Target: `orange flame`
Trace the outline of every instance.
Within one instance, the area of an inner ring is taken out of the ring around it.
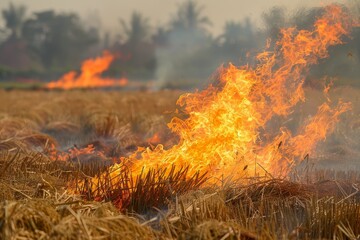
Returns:
[[[339,102],[337,106],[331,108],[328,102],[319,107],[318,111],[306,125],[294,133],[283,126],[275,133],[271,124],[274,120],[278,123],[284,122],[291,113],[294,106],[305,99],[303,87],[305,76],[310,66],[317,63],[318,59],[328,57],[328,47],[342,43],[341,37],[348,34],[353,20],[338,5],[330,5],[322,17],[316,21],[313,31],[299,30],[295,28],[283,29],[281,38],[272,52],[266,51],[257,56],[259,63],[254,69],[248,66],[239,68],[232,65],[222,71],[219,86],[210,85],[205,91],[182,95],[177,102],[188,116],[185,120],[177,118],[172,119],[168,125],[179,137],[179,143],[171,148],[166,150],[160,143],[155,149],[148,148],[139,150],[128,158],[122,159],[130,168],[134,176],[150,169],[166,168],[174,164],[178,166],[188,166],[191,173],[200,172],[207,173],[216,180],[224,176],[249,177],[270,174],[274,176],[285,176],[295,164],[301,161],[308,154],[313,152],[318,142],[324,140],[328,134],[332,132],[342,113],[350,109],[350,103]],[[118,173],[121,165],[114,164],[112,168],[115,177]]]
[[[160,135],[159,133],[155,133],[154,135],[147,139],[145,140],[149,143],[152,144],[156,144],[160,143]]]
[[[100,151],[96,151],[94,146],[92,145],[94,144],[89,144],[87,147],[83,148],[79,148],[75,147],[70,149],[66,152],[62,152],[57,150],[57,149],[54,145],[50,145],[48,150],[47,148],[48,155],[52,160],[63,161],[67,161],[71,159],[75,159],[82,155],[96,155],[100,157],[105,157],[104,153]]]
[[[85,60],[82,64],[81,70],[81,74],[79,76],[74,70],[64,75],[58,81],[47,83],[46,87],[50,89],[59,88],[63,89],[84,88],[95,88],[104,87],[123,86],[127,85],[128,81],[126,78],[117,79],[105,78],[101,77],[101,74],[108,69],[110,65],[114,60],[115,56],[108,52],[104,50],[103,56],[92,59]]]

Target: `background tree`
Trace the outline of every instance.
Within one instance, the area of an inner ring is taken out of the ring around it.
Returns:
[[[156,49],[157,62],[156,77],[159,81],[160,87],[167,85],[176,86],[181,83],[185,85],[190,84],[200,85],[202,80],[206,79],[213,72],[214,60],[211,56],[213,52],[211,47],[213,43],[213,40],[207,29],[211,24],[209,18],[203,14],[204,8],[194,1],[190,0],[179,5],[177,10],[172,19],[170,20],[165,47],[160,47]],[[213,70],[209,71],[210,67]]]
[[[28,71],[32,73],[31,78],[53,79],[66,71],[78,67],[85,58],[100,55],[102,50],[107,49],[121,56],[112,64],[108,74],[118,77],[125,72],[130,79],[159,79],[160,87],[164,85],[171,85],[177,87],[202,87],[218,66],[231,62],[236,65],[249,64],[256,64],[256,59],[250,58],[262,49],[266,39],[270,37],[274,44],[279,36],[279,30],[284,27],[293,26],[299,29],[312,29],[317,17],[322,14],[324,8],[299,8],[292,15],[280,7],[275,7],[266,12],[262,16],[266,28],[257,30],[249,19],[236,19],[226,22],[222,33],[218,36],[213,37],[210,32],[211,22],[204,12],[204,7],[194,0],[187,0],[180,3],[168,24],[161,26],[151,26],[149,19],[145,16],[138,12],[133,12],[129,19],[120,19],[119,35],[112,35],[102,30],[101,22],[96,12],[90,14],[88,18],[82,19],[74,13],[60,13],[53,11],[45,11],[33,13],[27,18],[25,6],[10,4],[4,9],[0,10],[4,25],[0,27],[0,76],[2,68],[16,75],[22,71]],[[331,58],[322,60],[318,66],[313,66],[310,74],[316,82],[325,75],[332,76],[343,75],[342,79],[355,79],[358,85],[360,50],[360,28],[354,28],[351,37],[343,40],[346,44],[330,48]],[[356,18],[360,18],[360,2],[356,0],[348,0],[353,3],[351,10]]]
[[[262,14],[262,18],[265,25],[265,27],[269,37],[273,40],[273,43],[277,39],[281,28],[285,27],[287,21],[285,13],[285,9],[282,7],[277,6],[272,8],[268,11]]]
[[[31,68],[33,64],[29,55],[27,44],[24,40],[21,35],[22,31],[22,27],[24,23],[26,15],[26,7],[22,5],[15,5],[11,2],[7,8],[2,10],[1,13],[5,24],[5,28],[0,30],[0,65],[14,69],[19,69],[23,70]]]
[[[304,7],[302,8],[297,9],[289,21],[291,25],[295,26],[299,29],[306,29],[310,30],[313,26],[313,25],[317,18],[323,14],[324,10],[322,7],[306,8]]]
[[[234,64],[241,64],[240,61],[246,59],[248,62],[247,54],[260,46],[257,42],[262,40],[254,31],[255,28],[251,22],[249,18],[245,18],[242,22],[228,21],[224,25],[223,33],[219,36],[217,40],[220,45],[219,53],[216,55],[220,56],[219,61],[221,65],[221,61],[224,63],[232,62]],[[242,64],[249,63],[247,62]]]
[[[203,6],[199,5],[195,2],[193,0],[189,0],[179,5],[178,9],[175,15],[170,22],[170,28],[169,32],[173,43],[177,40],[183,45],[185,52],[187,47],[192,51],[194,47],[206,44],[211,42],[211,37],[207,29],[212,24],[208,17],[203,15]]]
[[[10,37],[13,38],[19,38],[20,36],[22,27],[25,20],[26,14],[26,7],[23,5],[15,5],[11,2],[9,5],[8,9],[3,9],[2,12],[2,16],[5,23],[6,28],[10,30],[11,34]]]
[[[62,68],[67,67],[74,67],[75,63],[77,66],[86,53],[90,46],[98,42],[99,38],[98,33],[92,29],[89,31],[84,28],[76,14],[70,13],[65,13],[57,14],[53,11],[42,11],[34,14],[32,18],[26,21],[24,25],[23,32],[24,38],[26,39],[32,50],[41,60],[45,67],[58,67]]]
[[[0,27],[0,44],[1,44],[7,39],[8,35],[6,29],[1,29]]]
[[[191,0],[180,5],[175,16],[172,20],[171,25],[172,25],[172,29],[177,30],[196,30],[205,32],[207,28],[207,27],[211,25],[211,22],[207,16],[202,16],[203,7],[198,5],[195,1]]]
[[[152,37],[152,40],[156,47],[164,47],[168,44],[169,36],[169,31],[164,28],[165,27],[159,26],[156,30]]]
[[[155,45],[151,41],[151,27],[147,18],[138,12],[134,11],[131,16],[129,22],[127,22],[123,19],[120,20],[122,34],[125,36],[125,41],[118,46],[113,49],[119,51],[121,55],[125,55],[126,59],[125,61],[121,58],[116,62],[119,63],[120,61],[121,66],[127,69],[127,73],[130,77],[139,78],[151,78],[155,67],[155,60],[154,51]]]
[[[149,40],[150,33],[150,29],[149,20],[141,14],[140,13],[136,11],[132,13],[129,23],[122,19],[120,21],[122,28],[124,34],[125,34],[126,38],[126,42],[127,44],[136,45],[143,43]]]
[[[249,49],[253,44],[255,42],[254,39],[254,35],[253,30],[254,28],[249,18],[246,18],[244,22],[239,22],[229,21],[225,23],[224,30],[220,37],[223,41],[223,45],[230,47],[238,47],[245,48]]]
[[[237,45],[241,40],[243,32],[243,27],[241,22],[228,21],[225,25],[223,34],[219,37],[225,42],[222,44],[230,46]]]

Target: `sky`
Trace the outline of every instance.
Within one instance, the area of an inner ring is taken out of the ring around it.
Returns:
[[[33,11],[37,11],[53,9],[63,12],[76,12],[86,21],[108,31],[113,31],[120,30],[119,18],[127,21],[130,17],[131,13],[136,10],[149,18],[150,22],[153,26],[167,24],[169,20],[174,15],[179,4],[187,0],[92,0],[12,0],[13,3],[27,5],[29,14]],[[291,12],[292,9],[305,6],[320,6],[335,1],[323,0],[230,0],[194,0],[203,6],[203,14],[209,17],[212,21],[212,25],[209,30],[214,34],[219,34],[227,20],[241,21],[246,17],[250,17],[257,26],[261,27],[261,13],[267,10],[274,6],[283,6]],[[0,0],[0,9],[7,7],[10,1],[6,0]],[[344,3],[347,1],[358,1],[356,0],[337,0],[336,2]],[[0,25],[4,25],[1,20]]]

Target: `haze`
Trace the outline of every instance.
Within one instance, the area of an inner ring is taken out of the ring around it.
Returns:
[[[38,11],[50,9],[54,9],[59,11],[72,12],[77,12],[89,23],[108,31],[116,30],[120,28],[119,21],[120,18],[127,20],[133,11],[137,11],[148,17],[152,25],[166,24],[175,12],[178,5],[185,1],[175,0],[104,0],[100,1],[96,0],[64,0],[60,1],[56,0],[13,0],[12,2],[17,4],[20,3],[28,6],[28,14],[33,11]],[[246,17],[250,17],[258,26],[261,26],[261,13],[276,5],[280,5],[285,7],[290,10],[296,8],[306,6],[316,6],[332,2],[327,0],[275,0],[271,1],[265,0],[197,0],[197,2],[204,7],[203,14],[210,18],[212,22],[212,26],[210,30],[215,34],[220,33],[226,20],[242,20]],[[2,0],[0,3],[0,9],[7,7],[10,1]],[[345,2],[348,0],[340,0],[339,2]]]

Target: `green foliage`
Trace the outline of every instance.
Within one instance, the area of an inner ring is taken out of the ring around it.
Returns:
[[[150,30],[149,22],[147,18],[146,18],[138,12],[133,12],[131,16],[130,22],[128,25],[122,18],[120,21],[124,33],[126,37],[126,43],[130,45],[131,46],[135,46],[142,43],[147,41],[149,37],[150,33],[149,28]]]
[[[171,22],[172,28],[174,31],[181,30],[199,30],[206,31],[206,27],[212,24],[209,18],[205,16],[202,16],[203,7],[198,5],[195,1],[191,0],[189,0],[179,6],[178,10],[175,17]]]
[[[79,63],[88,49],[93,45],[97,43],[99,39],[97,32],[86,30],[80,21],[79,17],[75,14],[70,14],[64,13],[58,14],[53,11],[44,11],[33,14],[35,15],[24,23],[23,36],[28,43],[31,49],[35,55],[39,56],[42,62],[46,68],[59,66],[63,67],[71,65],[73,66]]]
[[[11,2],[9,5],[8,9],[3,9],[2,12],[2,16],[5,22],[6,28],[8,28],[11,32],[11,36],[12,38],[16,38],[20,37],[21,33],[21,29],[23,24],[25,20],[26,11],[26,7],[23,5],[15,5]]]
[[[211,20],[206,16],[204,7],[193,0],[188,0],[181,3],[167,24],[159,26],[152,26],[149,19],[139,12],[133,12],[129,20],[120,19],[119,31],[123,41],[111,42],[111,37],[108,32],[101,38],[99,29],[89,27],[74,13],[59,13],[51,10],[33,13],[27,17],[25,6],[11,3],[1,13],[6,27],[0,30],[0,54],[1,58],[0,79],[10,80],[20,78],[30,78],[52,80],[56,79],[68,71],[78,69],[84,59],[97,55],[105,48],[120,57],[116,59],[106,74],[111,77],[124,75],[130,79],[143,80],[154,79],[158,80],[160,87],[173,86],[200,87],[216,69],[223,64],[231,62],[236,65],[253,64],[256,60],[252,58],[259,51],[263,49],[266,38],[270,37],[274,45],[280,34],[280,28],[294,26],[299,29],[312,29],[314,21],[323,12],[323,8],[300,8],[292,13],[281,7],[273,7],[262,15],[266,27],[260,31],[247,17],[242,20],[231,20],[225,23],[222,33],[217,36],[210,35]],[[360,28],[355,28],[351,38],[343,40],[347,45],[331,48],[331,58],[322,62],[311,70],[312,79],[318,79],[325,76],[340,77],[339,85],[350,84],[354,86],[359,86],[358,76],[360,72],[358,67],[360,56]],[[357,0],[351,0],[351,12],[359,18],[360,4]],[[313,85],[312,80],[307,80],[308,84]]]
[[[272,8],[267,12],[263,13],[262,18],[263,16],[263,21],[265,25],[267,31],[271,39],[272,39],[276,40],[278,36],[280,29],[286,26],[286,20],[285,9],[282,7],[277,6]]]

